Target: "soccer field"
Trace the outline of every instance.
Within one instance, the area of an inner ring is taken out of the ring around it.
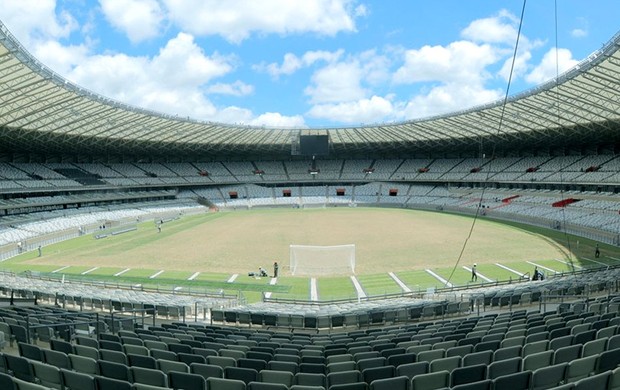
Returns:
[[[356,244],[356,275],[367,294],[395,293],[403,289],[387,275],[394,272],[411,290],[440,285],[439,279],[424,271],[430,268],[443,279],[453,276],[453,284],[466,284],[471,276],[465,268],[477,262],[479,272],[490,281],[515,278],[532,270],[535,264],[547,265],[548,270],[563,272],[570,270],[568,252],[563,244],[536,231],[479,218],[472,229],[472,218],[452,214],[402,209],[357,207],[353,208],[278,209],[258,209],[239,211],[225,211],[195,215],[165,223],[160,233],[153,221],[140,224],[137,230],[101,239],[89,235],[43,248],[41,257],[34,251],[4,262],[3,268],[18,272],[28,270],[134,283],[197,285],[234,291],[271,291],[278,294],[307,297],[309,288],[308,277],[291,277],[288,271],[290,245],[329,245]],[[323,278],[319,285],[329,286],[329,297],[355,295],[346,275]],[[268,286],[269,279],[257,280],[246,275],[261,266],[271,272],[274,260],[281,265],[277,286]],[[512,272],[500,267],[496,263],[505,264]],[[588,245],[582,238],[582,249]],[[463,247],[471,229],[471,236]]]

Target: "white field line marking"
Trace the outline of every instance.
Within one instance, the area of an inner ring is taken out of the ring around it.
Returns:
[[[520,277],[524,277],[522,276],[525,275],[520,272],[506,266],[499,263],[495,263],[495,265],[506,270],[511,272],[519,276]]]
[[[85,275],[98,269],[100,267],[95,267],[93,268],[92,268],[81,273],[81,275]]]
[[[351,275],[350,278],[357,292],[358,299],[361,298],[366,298],[367,296],[358,280],[357,279],[354,275]]]
[[[453,284],[448,282],[448,281],[432,271],[433,270],[427,269],[425,269],[425,271],[434,277],[446,286],[449,287],[453,287]]]
[[[164,271],[165,270],[161,270],[159,271],[154,274],[150,276],[149,275],[149,279],[153,279],[157,277],[163,273]]]
[[[411,292],[411,289],[406,286],[393,272],[388,272],[389,276],[398,284],[403,291],[404,292],[408,293]]]
[[[572,264],[568,262],[560,259],[554,259],[554,260],[564,264],[570,267],[571,265]],[[572,266],[574,266],[576,268],[582,269],[583,267],[579,265],[573,263]]]
[[[187,280],[190,281],[195,279],[200,273],[201,272],[196,272],[190,276]]]
[[[127,268],[113,275],[115,276],[119,276],[129,271],[130,269],[131,268]]]
[[[239,275],[240,274],[233,274],[227,281],[227,283],[233,283]]]
[[[495,281],[487,277],[480,273],[481,272],[476,271],[476,275],[482,279],[488,282],[493,282]],[[471,268],[470,268],[466,266],[462,266],[462,268],[471,273]]]
[[[71,266],[66,266],[62,267],[51,272],[53,273],[57,273],[61,271],[70,267]]]
[[[528,263],[542,269],[546,270],[550,272],[557,273],[555,274],[559,273],[559,272],[550,268],[546,267],[543,266],[530,261],[525,261]]]
[[[318,301],[319,298],[318,293],[317,279],[315,278],[311,278],[310,281],[310,300],[313,301]]]
[[[603,266],[607,267],[610,265],[593,259],[583,257],[582,259],[595,263],[596,263]]]
[[[277,282],[277,278],[271,278],[270,282],[268,283],[271,285],[275,285]],[[265,298],[270,298],[272,294],[272,292],[266,292],[265,294]]]

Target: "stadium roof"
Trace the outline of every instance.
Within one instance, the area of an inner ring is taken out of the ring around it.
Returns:
[[[509,98],[505,104],[501,101],[450,114],[424,119],[364,126],[318,129],[253,127],[200,121],[157,113],[123,104],[86,90],[57,75],[30,55],[0,22],[0,152],[24,152],[88,154],[177,155],[216,158],[242,158],[248,156],[270,158],[282,158],[290,155],[300,133],[329,134],[330,154],[337,157],[371,155],[416,155],[457,151],[479,151],[483,144],[487,151],[491,145],[504,150],[534,149],[551,146],[620,144],[620,32],[606,45],[557,79]]]

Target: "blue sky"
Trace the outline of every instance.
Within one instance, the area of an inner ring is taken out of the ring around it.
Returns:
[[[138,107],[194,119],[240,124],[293,127],[337,127],[390,122],[434,116],[490,102],[505,95],[523,0],[120,0],[1,0],[0,19],[31,54],[59,74],[77,84],[108,97]],[[619,29],[620,0],[531,0],[527,2],[510,94],[533,88],[578,63],[611,39]],[[556,3],[557,7],[557,55],[556,48]]]

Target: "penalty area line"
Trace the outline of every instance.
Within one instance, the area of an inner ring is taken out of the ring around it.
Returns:
[[[70,267],[71,266],[65,266],[63,267],[62,267],[52,271],[52,273],[57,273]]]
[[[232,283],[236,280],[239,275],[240,274],[233,274],[227,281],[227,283]]]
[[[608,267],[611,265],[606,263],[605,263],[595,260],[594,260],[590,258],[582,257],[582,259],[591,262],[596,263],[603,266]]]
[[[543,266],[539,264],[535,263],[531,261],[525,261],[528,263],[535,266],[536,267],[543,269],[547,271],[552,272],[556,274],[560,273],[559,272],[550,268]]]
[[[517,275],[521,278],[525,278],[524,277],[525,274],[520,273],[520,272],[513,269],[504,265],[499,263],[495,263],[495,265],[501,268],[511,272]]]
[[[480,273],[481,272],[476,271],[476,276],[479,277],[484,280],[488,282],[493,282],[495,281],[487,277]],[[466,271],[471,273],[472,269],[466,266],[462,266],[462,268],[466,270]]]
[[[269,285],[275,285],[277,282],[277,278],[271,278]],[[265,292],[264,296],[266,297],[264,298],[270,298],[272,296],[272,292]]]
[[[453,284],[448,282],[448,281],[431,270],[429,269],[425,269],[425,271],[434,277],[446,286],[449,287],[453,287]]]
[[[362,298],[366,298],[367,296],[358,280],[357,279],[354,275],[351,275],[350,278],[356,290],[358,299]]]
[[[310,300],[313,301],[318,301],[319,298],[318,293],[317,279],[313,277],[310,280]]]
[[[403,292],[407,293],[411,292],[411,290],[407,285],[406,287],[405,283],[400,280],[393,272],[389,272],[388,275],[399,285]]]
[[[557,259],[552,259],[554,260],[564,264],[568,266],[570,266],[581,269],[583,268],[582,266],[572,263],[559,259],[555,258]]]
[[[81,275],[85,275],[94,271],[100,268],[98,267],[94,267],[81,273]]]
[[[123,270],[119,272],[118,272],[112,276],[119,276],[129,271],[130,269],[131,268],[127,268]]]

